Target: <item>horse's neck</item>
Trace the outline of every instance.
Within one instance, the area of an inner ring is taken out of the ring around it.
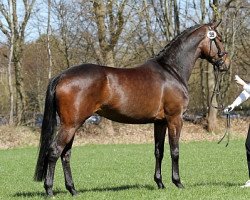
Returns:
[[[201,38],[194,39],[190,38],[186,41],[186,44],[180,43],[173,43],[170,47],[166,49],[155,58],[158,63],[163,66],[164,69],[175,75],[187,86],[188,81],[191,75],[192,70],[195,63],[198,58],[199,58],[200,54],[198,47],[200,42],[201,42]]]

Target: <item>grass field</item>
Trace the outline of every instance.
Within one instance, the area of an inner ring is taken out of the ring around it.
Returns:
[[[247,175],[244,144],[244,140],[232,140],[227,148],[222,144],[219,145],[215,142],[199,142],[181,143],[180,148],[180,173],[185,189],[177,189],[171,182],[171,167],[168,144],[165,148],[165,156],[163,162],[163,180],[167,189],[162,190],[158,190],[153,180],[154,166],[154,161],[153,144],[127,145],[89,145],[73,148],[72,163],[72,170],[76,188],[79,193],[77,199],[137,199],[193,199],[249,199],[250,195],[250,189],[243,189],[238,187],[246,181]],[[22,148],[22,149],[0,150],[0,199],[44,199],[43,183],[32,182],[37,152],[37,148]],[[73,199],[64,187],[64,180],[61,165],[58,161],[55,178],[54,189],[56,199]]]

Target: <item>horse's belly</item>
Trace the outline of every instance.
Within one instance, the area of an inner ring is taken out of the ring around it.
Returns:
[[[112,108],[108,106],[105,106],[96,112],[96,113],[110,120],[122,123],[137,124],[151,123],[155,121],[155,120],[159,120],[158,115],[156,114],[156,110],[155,112],[149,110],[148,108],[144,110],[143,108],[138,109],[134,109],[130,107],[129,109],[124,109],[120,108],[118,109]]]

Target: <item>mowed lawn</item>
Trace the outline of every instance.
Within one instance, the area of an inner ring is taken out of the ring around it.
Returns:
[[[247,180],[247,173],[244,144],[244,140],[231,140],[229,146],[225,147],[224,143],[219,145],[215,142],[193,142],[180,144],[180,173],[185,189],[177,189],[171,182],[171,162],[169,154],[169,147],[167,142],[165,148],[165,156],[163,162],[163,180],[167,189],[162,190],[158,190],[153,180],[154,168],[155,163],[154,156],[154,148],[153,144],[128,145],[88,145],[80,147],[74,147],[72,154],[72,170],[76,188],[79,193],[76,199],[91,199],[95,200],[106,199],[177,199],[190,199],[194,200],[199,199],[250,199],[250,189],[243,189],[239,187]],[[43,183],[38,183],[33,181],[33,176],[37,153],[37,148],[22,148],[22,149],[0,150],[0,199],[44,199],[44,194]],[[61,163],[58,162],[55,178],[54,189],[56,199],[72,199],[71,195],[65,190]]]

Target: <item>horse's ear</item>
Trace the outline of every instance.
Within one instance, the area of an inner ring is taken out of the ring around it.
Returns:
[[[222,19],[218,20],[220,21],[216,21],[212,22],[211,27],[211,28],[215,29],[219,26],[222,21]]]

